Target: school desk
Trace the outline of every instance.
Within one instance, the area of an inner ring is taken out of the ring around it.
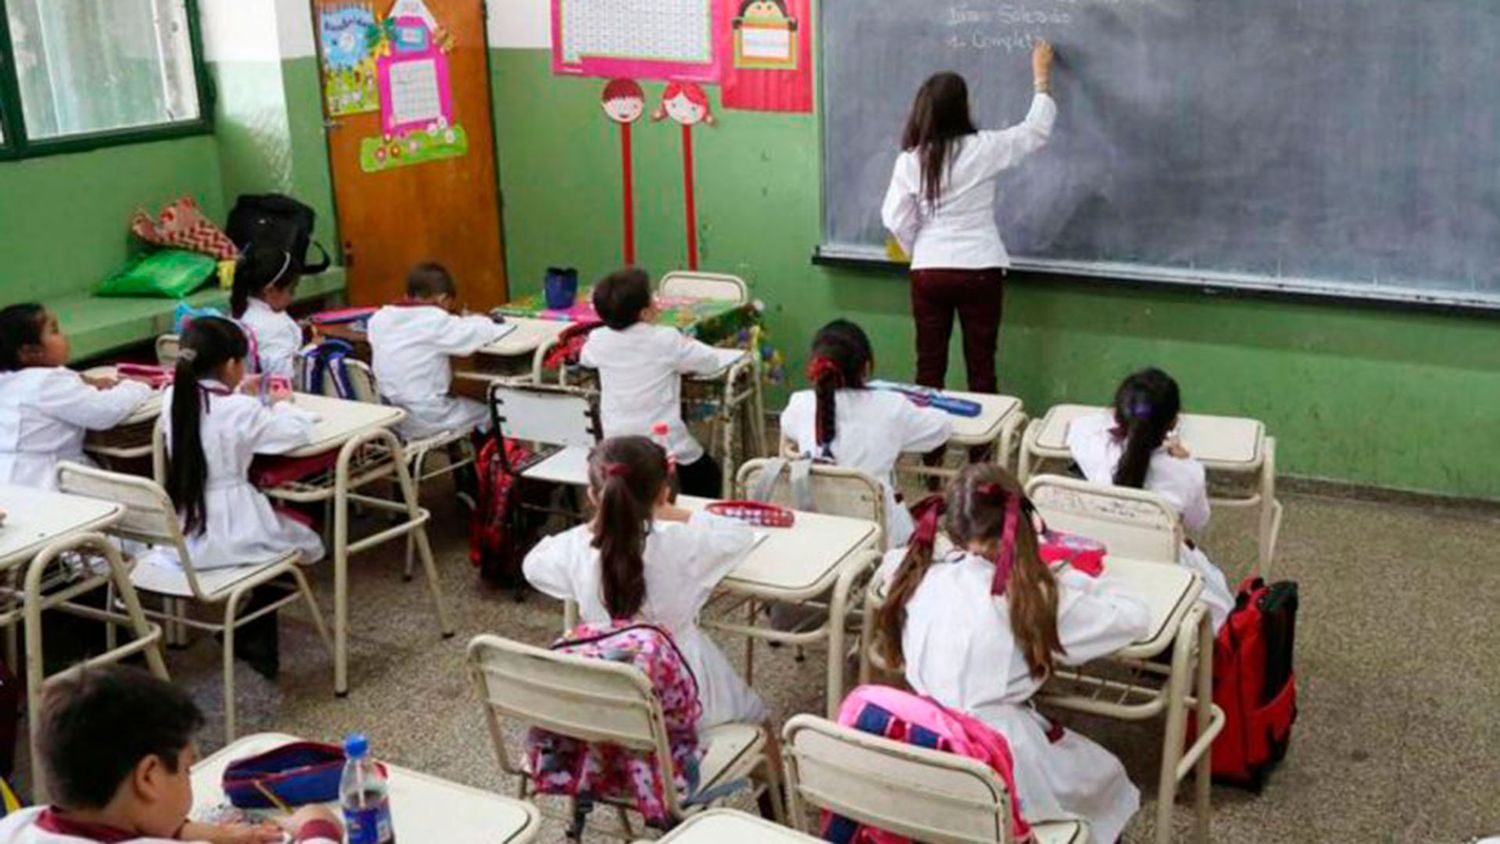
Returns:
[[[398,766],[386,764],[392,820],[396,841],[432,844],[523,844],[536,838],[542,822],[533,804],[487,790],[473,788]],[[191,772],[194,801],[190,817],[209,820],[228,801],[222,789],[223,773],[234,760],[259,754],[302,739],[286,734],[266,733],[244,737],[196,763]],[[377,743],[372,749],[378,760],[380,748]],[[328,806],[338,815],[337,804]]]
[[[299,504],[332,504],[333,517],[331,554],[335,570],[335,692],[342,696],[348,692],[348,556],[392,540],[410,538],[425,569],[442,636],[452,637],[454,630],[443,595],[426,530],[431,514],[421,506],[400,441],[392,428],[406,417],[405,411],[395,407],[299,393],[292,400],[295,406],[318,414],[312,443],[285,455],[294,459],[337,453],[337,461],[331,470],[263,491],[272,499]],[[352,542],[349,537],[349,514],[351,502],[406,518]],[[397,498],[378,497],[358,491],[372,484],[385,482],[395,476]]]
[[[1183,446],[1213,475],[1219,475],[1231,482],[1248,482],[1249,488],[1244,494],[1210,497],[1213,506],[1228,508],[1253,508],[1259,511],[1257,538],[1258,556],[1255,573],[1269,578],[1284,509],[1275,496],[1275,438],[1267,435],[1263,423],[1253,419],[1183,413],[1179,425],[1179,433]],[[1028,427],[1022,441],[1018,473],[1022,484],[1047,461],[1064,462],[1071,460],[1067,439],[1069,424],[1077,418],[1112,412],[1109,408],[1078,405],[1057,405]]]
[[[116,461],[137,460],[150,456],[152,429],[162,409],[162,391],[157,391],[116,427],[105,431],[91,431],[86,435],[84,447],[86,452],[106,466]],[[116,370],[114,366],[98,366],[86,370],[84,374],[93,377],[115,378]]]
[[[753,679],[754,647],[756,640],[799,646],[826,641],[828,646],[826,705],[828,717],[835,718],[844,693],[845,639],[847,615],[858,606],[858,587],[879,562],[879,527],[874,521],[799,511],[791,528],[756,528],[762,537],[741,563],[719,584],[729,596],[730,604],[719,620],[704,620],[704,627],[746,637],[746,681]],[[761,624],[764,608],[773,602],[791,605],[827,605],[827,618],[813,630],[782,631]],[[711,500],[682,496],[677,503],[685,509],[698,510],[710,505]],[[743,606],[746,623],[729,622],[727,613]]]
[[[168,677],[160,650],[161,628],[147,621],[119,550],[100,531],[124,518],[125,508],[116,502],[13,486],[0,486],[0,508],[6,515],[0,526],[0,625],[6,629],[7,665],[17,665],[16,623],[21,622],[25,629],[28,724],[32,739],[32,758],[37,759],[35,741],[45,677],[42,612],[54,609],[115,626],[128,626],[134,635],[130,641],[116,645],[112,634],[106,652],[89,659],[84,665],[112,663],[143,651],[151,672],[164,679]],[[73,598],[111,584],[118,600],[124,605],[124,613],[74,603]],[[74,569],[74,577],[59,581],[55,571],[48,582],[43,576],[65,564],[58,559],[70,551],[104,560],[107,572],[91,561]]]
[[[672,831],[658,840],[664,844],[800,844],[804,842],[817,842],[821,840],[749,814],[731,809],[712,809],[689,817]]]

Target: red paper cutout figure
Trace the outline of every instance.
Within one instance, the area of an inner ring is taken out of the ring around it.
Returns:
[[[663,94],[662,103],[652,115],[652,120],[659,121],[669,117],[682,126],[682,140],[688,267],[691,271],[698,269],[698,249],[696,227],[696,211],[692,141],[692,127],[701,122],[713,127],[716,121],[711,113],[708,97],[700,86],[691,82],[674,81],[668,84]]]
[[[623,198],[623,260],[627,266],[635,263],[634,237],[632,124],[645,114],[645,95],[640,85],[632,79],[613,79],[605,86],[601,98],[601,105],[607,117],[619,125],[621,142]]]

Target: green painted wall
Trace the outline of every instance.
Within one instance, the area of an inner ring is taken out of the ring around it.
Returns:
[[[1500,450],[1493,448],[1500,412],[1500,325],[1487,319],[1334,304],[1246,299],[1163,287],[1136,288],[1049,276],[1015,277],[1009,282],[1000,356],[1003,390],[1021,396],[1032,413],[1062,401],[1105,402],[1121,374],[1148,363],[1163,366],[1180,378],[1191,410],[1260,417],[1279,440],[1280,468],[1287,474],[1454,495],[1500,498]],[[801,369],[805,341],[824,321],[843,315],[861,322],[875,339],[884,375],[910,377],[914,358],[906,283],[900,274],[816,268],[808,260],[820,237],[818,124],[814,117],[716,111],[719,126],[695,130],[702,267],[744,275],[766,306],[774,341],[790,354],[792,372]],[[509,269],[514,291],[535,290],[547,265],[575,265],[587,279],[619,264],[620,165],[617,129],[598,110],[602,80],[554,78],[546,51],[495,50],[491,53],[497,139]],[[638,262],[658,274],[685,264],[679,131],[673,123],[635,126]]]
[[[218,150],[214,137],[202,136],[0,163],[0,304],[84,292],[121,267],[127,258],[130,241],[128,223],[131,213],[140,206],[155,212],[164,203],[185,194],[194,196],[208,215],[219,219],[225,213]]]

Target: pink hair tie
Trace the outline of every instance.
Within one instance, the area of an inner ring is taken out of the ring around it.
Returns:
[[[844,380],[842,370],[832,359],[820,355],[812,357],[809,362],[807,370],[808,379],[815,384],[827,377],[831,378],[836,386],[841,386]]]
[[[999,596],[1005,594],[1011,572],[1014,564],[1017,529],[1021,510],[1021,495],[1011,495],[1007,501],[1001,549],[991,587],[991,594]]]
[[[613,477],[625,478],[629,476],[630,470],[626,464],[622,463],[611,463],[606,466],[605,472],[607,477],[615,478]]]

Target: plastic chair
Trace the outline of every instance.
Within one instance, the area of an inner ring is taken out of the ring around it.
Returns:
[[[159,365],[170,368],[176,366],[180,345],[180,336],[176,334],[164,334],[157,337],[155,344],[155,352]]]
[[[963,756],[909,745],[844,727],[826,719],[804,714],[793,717],[784,727],[784,761],[788,792],[788,811],[795,829],[811,833],[804,804],[841,815],[858,823],[931,844],[1008,844],[1011,840],[1010,796],[999,776],[985,764]],[[1089,840],[1089,827],[1080,821],[1034,823],[1035,840],[1049,844],[1080,844]]]
[[[1180,514],[1163,496],[1152,492],[1125,487],[1107,486],[1055,475],[1038,475],[1026,483],[1026,492],[1045,520],[1049,528],[1088,537],[1103,543],[1111,554],[1137,560],[1178,564],[1184,537]]]
[[[228,568],[197,571],[185,544],[173,502],[156,482],[135,476],[119,474],[67,462],[59,467],[58,486],[62,492],[113,501],[126,507],[125,517],[106,532],[122,539],[174,549],[181,564],[181,570],[155,565],[136,565],[131,572],[131,581],[138,593],[154,593],[170,603],[190,600],[208,607],[222,607],[223,623],[197,620],[184,613],[145,610],[147,616],[160,619],[169,625],[180,625],[222,634],[226,740],[236,739],[236,710],[234,688],[234,634],[239,627],[299,600],[305,601],[318,634],[332,657],[333,647],[317,602],[298,564],[296,550],[269,561]],[[242,617],[238,607],[253,589],[290,575],[296,587],[283,597]]]
[[[530,799],[531,776],[523,761],[512,758],[505,743],[504,720],[511,719],[528,728],[538,728],[586,742],[611,744],[639,753],[653,753],[663,782],[673,783],[671,755],[661,705],[647,677],[633,666],[559,653],[491,635],[480,635],[469,642],[468,665],[482,701],[494,750],[503,774],[515,778],[519,798]],[[746,778],[758,779],[754,793],[768,795],[777,819],[783,818],[779,776],[766,750],[773,739],[761,725],[726,724],[699,731],[704,753],[700,763],[700,793]],[[669,788],[666,795],[670,816],[678,821],[705,808]],[[615,804],[620,828],[598,831],[625,841],[637,837],[625,805]]]
[[[736,302],[742,304],[749,301],[749,291],[747,283],[740,277],[727,274],[691,271],[674,271],[663,276],[658,285],[657,295],[662,297]]]

